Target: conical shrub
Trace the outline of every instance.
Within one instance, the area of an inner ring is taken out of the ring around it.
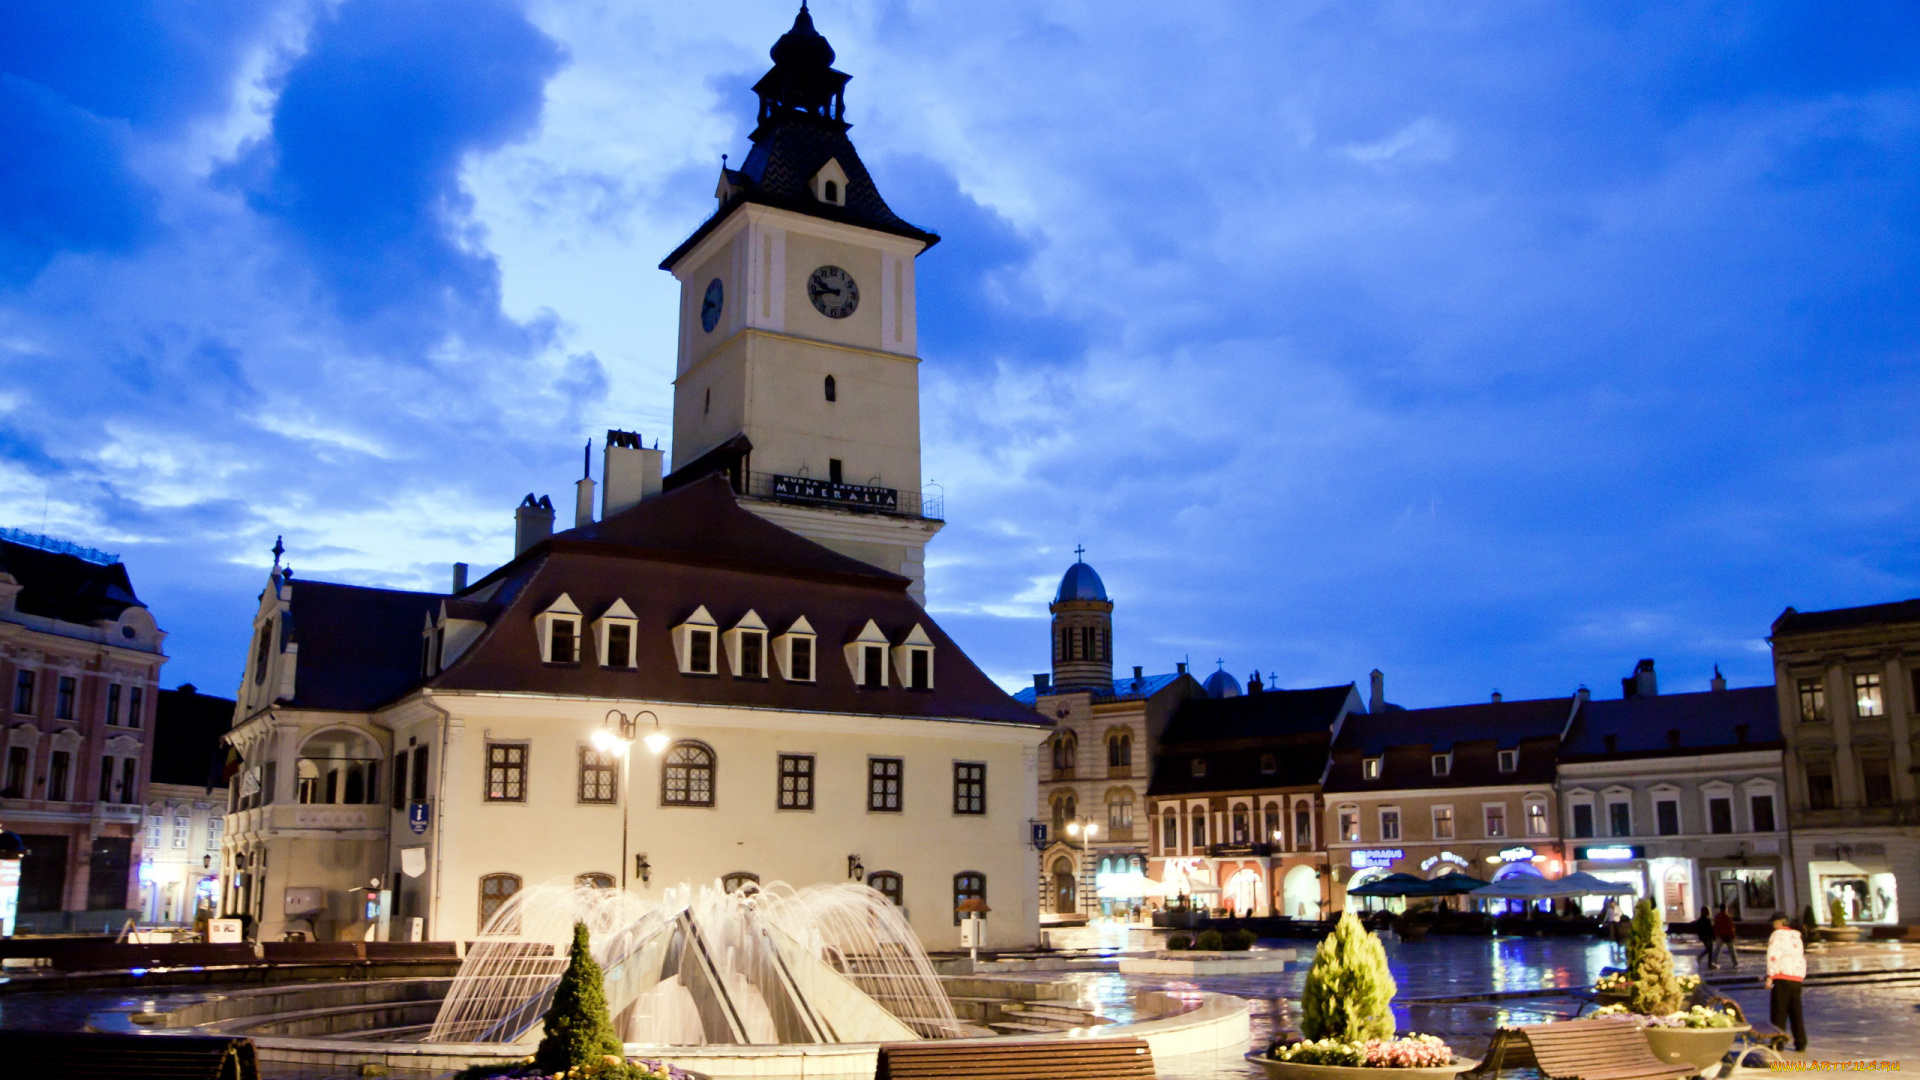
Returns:
[[[1302,1032],[1308,1040],[1332,1039],[1354,1041],[1372,1038],[1391,1039],[1397,1029],[1390,1004],[1398,988],[1389,970],[1383,947],[1377,936],[1366,930],[1350,912],[1343,912],[1333,931],[1318,946],[1301,995]]]
[[[543,1018],[543,1037],[536,1050],[535,1065],[544,1072],[552,1075],[583,1066],[603,1066],[605,1057],[622,1058],[623,1046],[612,1026],[606,1001],[602,970],[591,955],[589,930],[584,923],[576,923],[567,967],[557,987],[551,1004]]]
[[[1682,994],[1674,973],[1672,956],[1668,949],[1663,917],[1658,906],[1650,899],[1643,899],[1636,906],[1629,942],[1630,965],[1629,969],[1630,987],[1628,1006],[1632,1012],[1645,1015],[1664,1016],[1679,1010],[1682,1003]]]

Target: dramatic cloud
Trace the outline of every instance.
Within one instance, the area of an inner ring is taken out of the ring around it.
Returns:
[[[945,491],[951,522],[931,548],[930,606],[1010,686],[1045,666],[1044,605],[1078,542],[1116,595],[1119,663],[1273,670],[1283,685],[1349,681],[1384,667],[1394,699],[1412,705],[1608,688],[1640,656],[1656,656],[1669,686],[1702,687],[1716,661],[1739,684],[1771,678],[1763,637],[1777,612],[1915,595],[1920,319],[1920,90],[1914,14],[1904,5],[1223,4],[1197,7],[821,2],[814,15],[849,71],[852,133],[893,207],[945,238],[920,264],[926,474]],[[437,586],[454,558],[487,565],[507,556],[511,506],[525,491],[564,492],[583,439],[610,425],[668,436],[675,288],[653,265],[709,212],[719,155],[745,153],[753,83],[792,11],[784,1],[713,12],[653,4],[291,1],[247,4],[63,5],[0,13],[0,237],[0,520],[126,551],[137,583],[173,635],[174,675],[224,690],[236,675],[265,548],[284,532],[302,574]]]

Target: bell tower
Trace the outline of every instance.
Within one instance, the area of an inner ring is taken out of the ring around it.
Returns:
[[[751,149],[738,169],[723,168],[716,186],[716,212],[660,264],[681,282],[681,314],[674,403],[673,471],[664,481],[668,489],[718,470],[726,472],[747,509],[839,552],[913,579],[912,594],[924,602],[924,546],[945,523],[942,501],[922,491],[914,260],[940,238],[899,218],[885,202],[848,137],[843,93],[850,76],[831,67],[836,56],[803,4],[792,26],[769,51],[774,65],[754,87],[760,104]]]
[[[1099,576],[1090,565],[1079,558],[1064,574],[1054,601],[1049,608],[1052,617],[1053,684],[1057,690],[1090,689],[1104,692],[1112,690],[1112,603]],[[1076,557],[1084,555],[1084,548],[1076,548]]]

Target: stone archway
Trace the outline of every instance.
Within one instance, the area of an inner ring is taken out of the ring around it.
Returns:
[[[1298,865],[1287,871],[1282,881],[1281,893],[1282,909],[1278,914],[1298,919],[1319,919],[1322,902],[1320,875],[1314,867],[1306,865]]]
[[[1063,855],[1053,859],[1049,873],[1051,910],[1055,913],[1073,913],[1077,911],[1077,890],[1072,859]]]

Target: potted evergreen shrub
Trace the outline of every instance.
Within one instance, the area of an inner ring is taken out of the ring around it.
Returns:
[[[1360,1080],[1391,1068],[1397,1077],[1450,1079],[1475,1063],[1457,1058],[1445,1042],[1434,1036],[1409,1033],[1398,1037],[1391,1005],[1397,989],[1379,939],[1347,911],[1317,948],[1300,999],[1302,1035],[1276,1038],[1264,1051],[1246,1055],[1271,1077],[1283,1080]]]
[[[603,972],[591,955],[589,930],[584,923],[576,923],[567,967],[555,989],[551,1004],[542,1019],[543,1035],[533,1056],[513,1065],[476,1065],[459,1074],[459,1080],[531,1080],[560,1076],[568,1080],[699,1080],[698,1075],[658,1062],[625,1058],[624,1048],[611,1022],[606,1001]]]
[[[1655,1055],[1668,1063],[1685,1064],[1701,1074],[1718,1065],[1738,1035],[1747,1030],[1734,1013],[1700,1005],[1685,1008],[1687,988],[1674,973],[1663,917],[1655,901],[1643,898],[1636,906],[1627,945],[1629,965],[1624,986],[1626,1001],[1597,1009],[1593,1016],[1621,1015],[1640,1024]]]
[[[1843,901],[1838,896],[1829,898],[1829,925],[1820,933],[1824,940],[1840,943],[1850,943],[1859,941],[1865,932],[1862,927],[1850,925]]]

